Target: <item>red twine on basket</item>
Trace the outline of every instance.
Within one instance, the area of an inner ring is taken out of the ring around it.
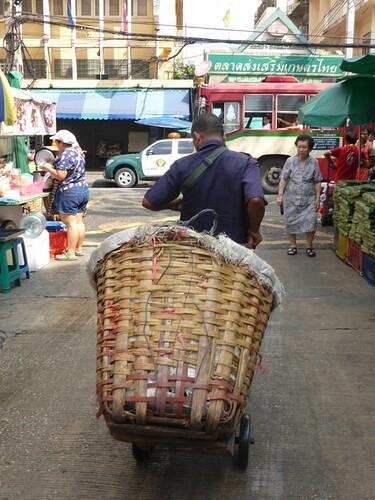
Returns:
[[[99,332],[103,332],[104,330],[104,325],[103,321],[102,316],[99,312],[97,315],[97,323]]]
[[[256,354],[256,368],[258,368],[259,372],[263,374],[266,370],[264,366],[263,365],[263,357],[261,353],[256,351],[253,349],[251,352],[252,355]]]
[[[207,288],[208,284],[208,280],[206,277],[201,283],[201,285],[200,283],[201,288]]]
[[[175,309],[171,307],[167,307],[163,309],[160,311],[163,313],[175,313]]]
[[[180,333],[182,332],[177,332],[177,336],[180,341],[181,344],[184,349],[186,349],[187,346],[186,341],[182,334]]]

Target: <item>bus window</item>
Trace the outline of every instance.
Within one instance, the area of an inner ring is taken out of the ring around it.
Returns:
[[[222,102],[214,102],[212,108],[212,113],[223,120],[224,114],[224,103]]]
[[[263,129],[263,116],[269,116],[272,125],[272,95],[254,94],[256,95],[245,95],[244,108],[244,128],[255,129]]]
[[[224,105],[224,117],[223,115],[224,123],[223,121],[224,129],[224,133],[228,133],[240,129],[240,121],[239,117],[240,107],[240,103],[234,102],[225,102]]]
[[[277,97],[277,124],[278,128],[288,127],[297,125],[298,111],[301,106],[305,103],[306,99],[304,94],[296,95],[282,95],[280,93]]]
[[[239,120],[240,112],[240,103],[236,102],[214,102],[211,112],[223,120],[224,133],[228,133],[240,129],[240,124]]]

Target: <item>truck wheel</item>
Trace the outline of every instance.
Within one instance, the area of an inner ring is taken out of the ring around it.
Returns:
[[[278,186],[280,178],[281,171],[286,160],[282,158],[267,158],[260,162],[260,170],[262,186],[265,194],[278,194]]]
[[[133,170],[127,167],[123,167],[116,171],[115,178],[116,185],[121,188],[129,188],[133,187],[137,184],[138,180],[136,175]]]

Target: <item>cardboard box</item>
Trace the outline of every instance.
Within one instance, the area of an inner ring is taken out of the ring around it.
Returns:
[[[49,233],[44,229],[42,233],[36,238],[30,238],[26,236],[23,236],[23,240],[24,239],[29,269],[31,271],[37,271],[47,265],[50,261]]]

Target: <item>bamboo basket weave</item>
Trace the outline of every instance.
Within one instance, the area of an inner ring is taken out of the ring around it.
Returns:
[[[34,199],[36,200],[32,200],[25,203],[25,211],[26,213],[33,212],[41,212],[42,210],[42,199]]]
[[[181,232],[160,233],[144,241],[133,239],[110,252],[96,264],[94,278],[96,284],[98,321],[97,334],[97,393],[100,409],[108,423],[141,425],[186,429],[225,438],[232,434],[246,406],[254,371],[259,360],[259,350],[274,301],[273,292],[260,283],[249,270],[227,262],[219,255],[201,246],[197,239]]]

